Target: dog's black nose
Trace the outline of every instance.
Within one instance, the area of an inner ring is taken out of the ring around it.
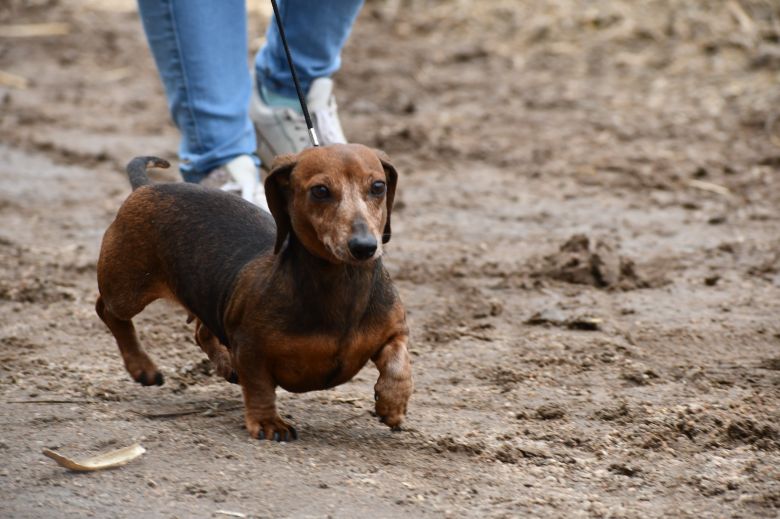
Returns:
[[[348,247],[351,254],[356,260],[365,260],[371,258],[377,250],[377,240],[371,235],[367,236],[354,237],[349,240]]]

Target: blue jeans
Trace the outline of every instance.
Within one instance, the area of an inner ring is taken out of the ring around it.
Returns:
[[[138,0],[143,26],[165,89],[171,116],[182,134],[179,151],[182,175],[187,182],[198,182],[213,169],[242,154],[254,154],[256,147],[254,128],[247,114],[252,86],[246,58],[248,53],[246,8],[244,0]],[[364,0],[278,0],[280,13],[301,85],[305,93],[314,79],[331,75],[340,67],[340,53]],[[256,54],[255,65],[257,78],[268,90],[291,97],[296,95],[275,21],[271,19],[266,36],[266,45]]]

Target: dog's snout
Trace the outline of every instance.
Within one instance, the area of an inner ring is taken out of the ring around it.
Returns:
[[[377,249],[377,241],[373,236],[367,235],[362,236],[356,236],[351,238],[348,242],[348,247],[351,254],[356,260],[366,260],[372,258]]]

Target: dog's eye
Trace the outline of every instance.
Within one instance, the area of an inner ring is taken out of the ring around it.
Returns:
[[[386,183],[382,181],[376,181],[372,183],[371,188],[371,194],[376,195],[382,195],[385,193],[386,189]]]
[[[310,191],[312,195],[315,199],[322,200],[327,199],[330,195],[330,191],[326,186],[322,185],[316,185],[311,188]]]

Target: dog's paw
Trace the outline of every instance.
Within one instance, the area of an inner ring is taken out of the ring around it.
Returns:
[[[278,416],[265,420],[252,420],[247,418],[246,423],[247,429],[252,437],[259,440],[284,441],[286,442],[298,439],[298,435],[296,430],[293,426],[288,424]]]
[[[153,385],[160,386],[164,384],[164,378],[161,372],[155,369],[153,370],[142,370],[135,375],[131,374],[134,380],[139,383],[143,386],[151,386]]]
[[[375,386],[375,411],[381,422],[387,425],[394,430],[400,430],[400,425],[404,420],[407,409],[407,404],[413,390],[413,386],[411,378],[403,379],[384,377],[380,377]]]
[[[151,386],[155,385],[160,386],[164,384],[164,378],[162,374],[157,368],[153,361],[143,352],[139,352],[139,354],[128,356],[124,359],[126,370],[132,379],[143,386]]]

